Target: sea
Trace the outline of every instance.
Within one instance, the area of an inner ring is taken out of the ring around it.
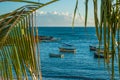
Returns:
[[[90,51],[89,48],[90,45],[98,45],[98,42],[95,30],[95,27],[86,27],[88,28],[82,27],[59,27],[55,26],[57,27],[39,27],[38,30],[39,30],[38,34],[41,36],[51,36],[58,39],[57,41],[39,42],[40,52],[41,64],[41,68],[43,79],[44,80],[110,80],[111,76],[110,78],[111,73],[108,69],[104,62],[104,59],[102,59],[94,58],[94,51]],[[59,47],[65,44],[74,45],[76,49],[76,53],[75,54],[71,53],[62,53],[59,51]],[[116,59],[115,64],[115,80],[120,80],[119,78],[118,69],[118,63]],[[51,53],[58,54],[64,54],[64,58],[53,58],[49,57],[50,52]],[[111,66],[111,63],[110,64]]]

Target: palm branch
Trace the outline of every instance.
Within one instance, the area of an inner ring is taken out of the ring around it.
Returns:
[[[101,47],[102,41],[103,39],[104,49],[104,56],[108,58],[106,58],[104,59],[105,63],[106,65],[107,63],[107,67],[109,71],[111,66],[111,71],[110,73],[111,75],[111,79],[114,80],[114,66],[115,62],[114,64],[115,56],[117,59],[116,55],[118,55],[118,60],[119,58],[118,62],[119,73],[120,75],[120,49],[119,45],[120,47],[119,43],[118,46],[116,44],[116,37],[117,35],[117,40],[118,42],[120,41],[119,36],[120,38],[119,34],[120,36],[119,30],[120,32],[120,3],[119,5],[120,1],[120,0],[101,0],[100,16],[100,20],[99,22],[98,15],[98,7],[97,3],[98,4],[97,0],[93,0],[94,8],[94,17],[96,30],[96,34],[99,42],[99,48]],[[109,51],[110,53],[112,50],[112,61],[108,56],[110,55]],[[118,50],[117,52],[116,48],[116,46]],[[111,65],[110,64],[109,62],[111,61]],[[114,3],[115,1],[115,5]]]
[[[30,76],[33,80],[42,79],[41,75],[40,64],[40,57],[39,48],[37,43],[38,41],[38,37],[35,37],[35,35],[38,36],[38,31],[34,21],[35,19],[35,11],[40,8],[52,3],[58,0],[53,0],[44,4],[40,3],[27,1],[23,0],[18,0],[19,1],[30,3],[32,3],[32,5],[26,5],[21,7],[16,10],[13,11],[13,12],[1,15],[0,16],[0,75],[1,79],[8,80],[8,79],[12,80],[15,78],[19,80],[25,79],[28,80],[28,76]],[[12,0],[12,1],[16,1],[16,0]]]
[[[104,59],[105,63],[105,65],[106,63],[109,71],[111,66],[111,69],[111,73],[110,71],[111,77],[111,79],[114,80],[114,72],[115,74],[114,69],[114,60],[117,58],[118,60],[119,76],[120,74],[120,0],[101,0],[100,11],[99,10],[100,14],[100,19],[98,19],[98,0],[93,0],[94,13],[94,17],[96,32],[97,38],[99,42],[99,50],[100,48],[102,43],[104,44],[104,56],[108,58],[106,58]],[[89,7],[88,9],[88,1],[90,0],[85,0],[85,28],[87,25],[87,18],[88,18],[87,16]],[[76,13],[78,6],[77,8],[78,4],[78,0],[76,2],[76,6],[74,12],[73,21],[72,25],[74,25],[74,21]],[[107,56],[109,56],[111,51],[112,51],[112,60]],[[109,62],[111,61],[111,65],[110,64]],[[103,40],[105,42],[102,42]],[[117,57],[115,56],[118,56],[118,59]],[[116,49],[117,46],[117,50]],[[116,44],[117,42],[117,45]]]

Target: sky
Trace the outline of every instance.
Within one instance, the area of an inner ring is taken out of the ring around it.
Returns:
[[[39,9],[38,11],[37,9],[37,18],[36,22],[38,26],[71,26],[72,24],[73,15],[76,2],[76,0],[60,0],[56,2],[44,7]],[[84,22],[85,10],[85,0],[79,0],[79,7],[78,5],[79,12],[78,11],[76,17],[75,22],[75,26],[84,26]],[[3,14],[14,10],[22,6],[27,4],[21,3],[5,2],[1,2],[0,5],[0,14]],[[88,26],[94,26],[94,17],[93,8],[93,4],[92,0],[89,0],[89,4],[88,9],[89,7],[88,14]],[[50,1],[51,0],[38,0],[43,3]],[[79,17],[78,13],[79,14],[81,15]]]

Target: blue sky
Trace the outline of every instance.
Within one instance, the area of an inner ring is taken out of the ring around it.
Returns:
[[[37,11],[37,22],[36,22],[38,26],[71,26],[72,22],[72,19],[75,5],[76,1],[77,0],[61,0],[59,1],[54,3],[42,8],[38,10]],[[0,3],[0,14],[6,13],[10,11],[12,11],[16,9],[21,6],[26,5],[22,3],[19,3],[7,2],[4,2]],[[78,16],[78,11],[77,14],[75,24],[75,26],[84,26],[84,22],[85,10],[85,0],[79,0],[79,11],[81,15],[81,16],[82,17]],[[89,9],[88,13],[89,11],[88,16],[88,26],[94,26],[93,8],[92,0],[89,0]],[[51,1],[49,0],[38,0],[41,1],[43,3],[48,2],[46,1]]]

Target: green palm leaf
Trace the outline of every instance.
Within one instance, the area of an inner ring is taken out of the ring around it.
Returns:
[[[76,5],[74,10],[74,14],[72,24],[72,26],[74,26],[75,18],[78,6],[78,0],[76,0]]]
[[[35,5],[26,5],[10,13],[5,14],[0,16],[0,36],[0,74],[1,78],[6,79],[4,80],[8,79],[12,80],[15,78],[19,80],[23,80],[24,79],[28,80],[28,75],[30,75],[30,76],[33,80],[38,79],[42,79],[41,74],[40,68],[39,57],[36,57],[40,54],[38,48],[36,50],[37,45],[37,41],[34,35],[38,35],[38,34],[34,28],[35,24],[34,26],[33,18],[34,20],[33,12],[34,12],[38,9],[42,7],[52,3],[59,0],[54,0],[49,2],[48,2],[44,4],[38,3],[32,3]],[[24,0],[23,2],[25,2]]]
[[[85,28],[87,26],[87,22],[88,10],[88,0],[86,0],[85,5]]]

